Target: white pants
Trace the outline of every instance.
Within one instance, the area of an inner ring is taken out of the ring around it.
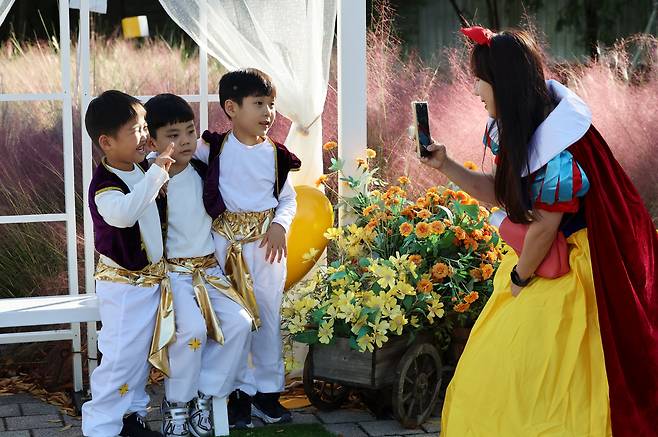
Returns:
[[[281,328],[281,302],[286,276],[286,261],[285,257],[280,263],[275,262],[271,264],[265,260],[266,248],[259,248],[261,240],[243,245],[242,252],[253,282],[254,292],[262,325],[257,331],[253,332],[247,346],[252,358],[253,368],[248,367],[245,359],[235,387],[252,396],[258,392],[264,393],[283,392],[285,378],[282,351]],[[217,259],[221,266],[225,267],[226,255],[229,244],[226,238],[213,231]]]
[[[210,396],[227,397],[233,389],[238,373],[246,359],[248,352],[246,348],[251,332],[252,320],[247,311],[209,284],[206,285],[213,309],[217,315],[224,338],[224,345],[219,345],[214,339],[207,339],[206,324],[196,300],[192,282],[192,275],[174,272],[170,274],[174,300],[174,308],[176,328],[176,342],[169,346],[168,352],[170,367],[170,377],[165,380],[166,399],[171,402],[187,402],[196,397],[198,391]],[[207,274],[215,276],[223,276],[221,269],[216,267],[207,269]]]
[[[92,400],[82,406],[82,431],[85,436],[100,437],[116,437],[120,432],[123,425],[122,420],[125,414],[135,412],[145,417],[149,401],[149,397],[145,390],[150,368],[148,357],[160,296],[160,286],[142,287],[104,281],[96,281],[96,288],[102,325],[98,338],[98,347],[103,356],[100,365],[93,372],[90,380]]]

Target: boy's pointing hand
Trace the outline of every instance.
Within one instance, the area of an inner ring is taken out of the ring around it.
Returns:
[[[163,153],[159,154],[155,160],[154,164],[159,166],[163,168],[164,170],[168,172],[172,164],[176,162],[171,156],[174,151],[174,147],[175,147],[172,141],[167,148]]]

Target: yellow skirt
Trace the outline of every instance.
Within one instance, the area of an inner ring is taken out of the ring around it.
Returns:
[[[510,273],[518,259],[512,250],[504,257],[494,279],[494,293],[476,322],[447,392],[442,415],[442,437],[602,437],[611,436],[608,388],[586,229],[569,236],[571,270],[566,276],[553,280],[537,278],[515,298],[511,296]]]

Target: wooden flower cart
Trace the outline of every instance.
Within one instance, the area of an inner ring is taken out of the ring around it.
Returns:
[[[417,428],[434,412],[437,405],[442,379],[442,365],[439,352],[432,342],[432,335],[428,333],[420,333],[410,345],[408,336],[394,336],[380,348],[376,348],[373,352],[359,352],[350,348],[348,339],[336,338],[334,343],[330,345],[311,344],[304,366],[303,379],[305,393],[312,404],[320,410],[330,410],[338,408],[347,398],[352,389],[364,390],[369,394],[370,402],[378,406],[390,406],[396,419],[406,428]]]

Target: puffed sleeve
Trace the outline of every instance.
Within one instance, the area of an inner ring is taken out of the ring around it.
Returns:
[[[532,194],[535,208],[550,211],[572,213],[577,212],[580,206],[580,198],[584,196],[589,189],[589,182],[585,173],[569,151],[563,151],[551,160],[541,169],[532,176]]]
[[[494,119],[490,118],[486,125],[485,132],[483,138],[483,142],[485,147],[489,148],[494,156],[494,162],[497,166],[499,164],[499,160],[498,153],[499,149],[498,140],[498,130],[497,125]]]

